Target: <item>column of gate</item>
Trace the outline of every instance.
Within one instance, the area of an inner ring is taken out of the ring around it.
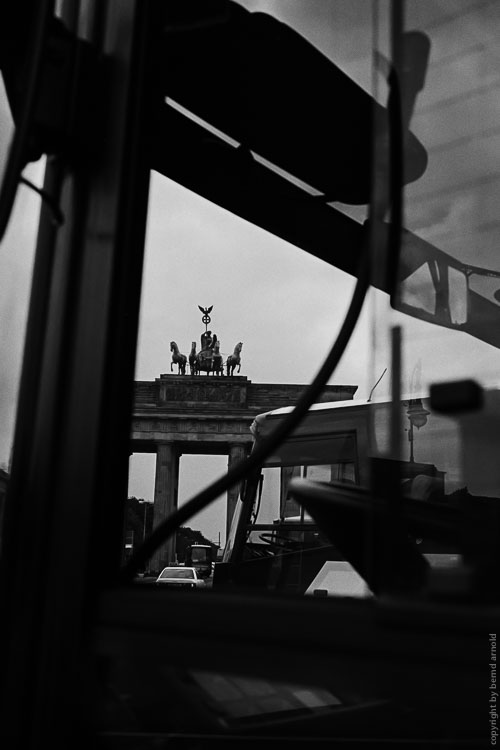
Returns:
[[[176,510],[178,503],[179,462],[180,454],[174,443],[158,443],[156,453],[156,463],[154,497],[154,512],[153,529],[157,526],[172,513]],[[164,567],[176,561],[175,548],[175,533],[152,556],[149,567],[153,571],[159,571]],[[226,531],[228,535],[239,494],[240,483],[227,490]],[[229,447],[228,464],[228,470],[247,456],[247,450],[245,445],[234,444]]]
[[[157,526],[177,508],[179,461],[180,456],[173,443],[161,443],[157,445],[154,497],[154,514],[153,527]],[[165,566],[175,562],[175,534],[173,534],[162,547],[156,550],[150,561],[150,570],[159,571]]]

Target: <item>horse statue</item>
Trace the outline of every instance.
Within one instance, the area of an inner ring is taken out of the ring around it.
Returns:
[[[196,342],[192,342],[192,346],[191,351],[189,355],[189,362],[191,375],[195,375],[199,373],[198,362],[198,356],[196,350]]]
[[[224,370],[223,357],[220,351],[220,342],[216,341],[213,348],[212,369],[213,374],[219,376],[224,374]]]
[[[172,372],[173,364],[178,364],[178,374],[184,375],[186,370],[187,359],[186,355],[180,353],[177,345],[175,341],[170,341],[170,350],[174,353],[172,354],[171,369]]]
[[[239,374],[241,367],[241,359],[240,355],[243,344],[241,341],[235,347],[232,355],[229,355],[226,362],[226,372],[227,376],[232,375],[237,365]]]

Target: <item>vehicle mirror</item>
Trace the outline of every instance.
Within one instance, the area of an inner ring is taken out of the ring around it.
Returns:
[[[446,326],[462,328],[468,321],[468,276],[465,270],[458,267],[444,264],[433,258],[422,255],[422,263],[405,278],[401,279],[396,297],[395,307],[401,311],[428,320],[430,316],[433,322]]]
[[[391,297],[391,305],[397,310],[416,318],[442,326],[466,332],[500,349],[500,271],[483,268],[461,262],[407,230],[402,230],[397,275],[397,285]],[[379,223],[377,227],[379,257],[383,258],[387,244],[389,224]],[[375,285],[383,289],[387,288],[387,282],[380,277],[374,279]]]
[[[407,230],[403,230],[402,234],[397,277],[397,287],[392,296],[391,303],[395,309],[418,318],[444,326],[455,328],[462,328],[467,324],[469,310],[468,275],[468,267]]]

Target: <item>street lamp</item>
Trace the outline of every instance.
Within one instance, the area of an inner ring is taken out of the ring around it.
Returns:
[[[410,443],[410,462],[414,464],[414,453],[413,449],[414,437],[414,428],[415,426],[418,430],[427,423],[427,416],[431,413],[425,409],[420,398],[415,399],[410,399],[408,403],[407,415],[410,423],[410,426],[408,430],[408,439]]]

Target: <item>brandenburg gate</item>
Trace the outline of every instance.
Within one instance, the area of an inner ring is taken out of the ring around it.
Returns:
[[[154,495],[154,527],[177,508],[179,461],[182,454],[228,455],[228,468],[248,455],[252,444],[250,426],[256,415],[269,410],[294,405],[306,386],[302,385],[253,383],[244,376],[177,375],[163,374],[154,381],[136,381],[131,440],[131,452],[156,453],[156,465]],[[332,385],[325,388],[321,401],[328,401],[352,399],[357,386]],[[151,569],[157,570],[175,559],[174,550],[175,541],[171,538],[151,562]],[[228,491],[226,525],[228,530],[240,488],[235,486]]]
[[[250,426],[256,415],[270,410],[294,405],[306,386],[285,384],[255,384],[239,374],[241,366],[242,341],[237,343],[232,354],[224,361],[217,335],[208,329],[212,307],[205,308],[198,305],[206,331],[201,336],[201,349],[198,353],[193,340],[189,357],[181,353],[175,340],[170,343],[172,354],[171,369],[176,365],[178,374],[163,374],[154,381],[136,381],[131,436],[131,452],[156,454],[153,528],[160,523],[177,508],[180,457],[184,454],[228,455],[228,469],[248,455],[252,445]],[[175,560],[175,538],[171,538],[154,556],[150,563],[151,569],[157,571]],[[326,386],[320,401],[330,401],[352,399],[357,386]],[[234,485],[227,493],[226,531],[228,532],[240,488]]]

